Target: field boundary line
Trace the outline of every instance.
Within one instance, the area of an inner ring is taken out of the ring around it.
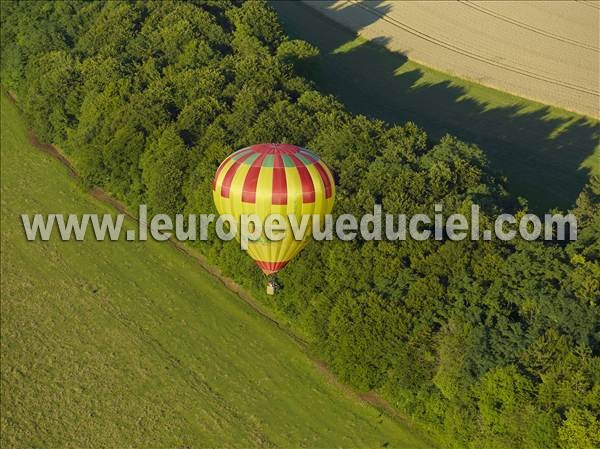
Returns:
[[[296,343],[316,370],[330,383],[342,393],[355,400],[371,407],[392,420],[407,426],[426,441],[436,441],[435,436],[423,433],[426,429],[419,428],[412,418],[403,414],[375,390],[361,392],[344,383],[332,372],[327,363],[310,352],[310,345],[308,341],[299,336],[265,309],[246,289],[232,279],[224,275],[219,268],[209,263],[208,259],[193,248],[187,247],[173,240],[166,240],[179,252],[195,260],[197,264],[212,278],[220,281],[225,288],[234,294],[245,303],[259,316],[267,322],[275,326]],[[80,182],[82,179],[68,158],[54,145],[41,143],[31,128],[27,127],[26,137],[29,143],[38,150],[57,160],[67,168],[69,176]],[[95,186],[87,191],[92,197],[104,204],[112,207],[138,224],[140,220],[130,212],[124,204],[99,187]],[[16,95],[2,87],[3,92],[15,106],[21,111],[18,105]],[[123,325],[123,317],[114,316]]]
[[[257,313],[272,324],[278,327],[305,349],[309,346],[308,342],[293,332],[261,306],[252,296],[249,292],[231,278],[223,274],[219,268],[213,265],[196,249],[188,247],[170,238],[166,241],[178,251],[194,259],[199,266],[213,278],[217,279],[228,289],[249,305]],[[68,175],[80,182],[82,178],[68,158],[54,145],[41,143],[37,136],[31,128],[27,128],[26,139],[35,148],[57,160],[68,169]],[[115,209],[136,223],[140,222],[139,218],[129,211],[125,204],[98,186],[94,186],[86,191],[97,200]],[[18,107],[15,94],[7,90],[5,95]]]

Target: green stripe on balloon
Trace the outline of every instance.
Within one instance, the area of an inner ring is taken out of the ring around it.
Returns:
[[[274,165],[274,156],[275,155],[271,154],[265,157],[262,164],[263,167],[268,167],[272,168]]]
[[[300,160],[306,165],[311,165],[314,163],[305,157],[299,152],[294,155],[294,156],[298,158]]]

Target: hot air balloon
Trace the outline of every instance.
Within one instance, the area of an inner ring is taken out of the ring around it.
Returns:
[[[269,240],[262,235],[255,241],[248,242],[248,253],[255,261],[258,266],[269,279],[267,291],[273,286],[273,276],[287,264],[307,244],[312,231],[312,216],[317,215],[324,216],[332,211],[335,193],[334,180],[330,170],[318,156],[305,148],[288,144],[267,143],[253,145],[234,152],[221,163],[215,175],[212,187],[214,203],[219,214],[230,214],[239,222],[242,214],[257,214],[263,224],[270,214],[279,214],[286,218],[294,214],[297,224],[301,223],[303,215],[310,215],[310,220],[302,240],[296,240],[288,222],[286,222],[282,240],[277,241]]]

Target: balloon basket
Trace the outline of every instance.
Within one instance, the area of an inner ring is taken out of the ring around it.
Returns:
[[[275,277],[271,275],[267,277],[269,278],[268,279],[266,287],[266,291],[267,295],[271,296],[275,295],[277,288],[277,284],[274,278]]]

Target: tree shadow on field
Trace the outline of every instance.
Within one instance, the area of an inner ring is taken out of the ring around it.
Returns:
[[[488,155],[491,170],[507,177],[509,188],[514,195],[525,197],[534,211],[541,212],[554,207],[565,209],[571,207],[589,177],[593,165],[596,172],[600,171],[600,127],[598,122],[579,115],[522,99],[490,89],[484,95],[493,97],[500,107],[479,100],[469,84],[411,62],[403,54],[385,49],[388,39],[383,37],[367,41],[301,2],[278,1],[270,3],[278,13],[288,34],[294,38],[304,39],[320,49],[319,61],[310,77],[322,92],[335,95],[351,112],[400,124],[410,120],[425,129],[431,139],[437,140],[447,133],[476,144]],[[357,14],[358,25],[362,27],[380,19],[375,15]],[[379,2],[370,2],[368,7],[376,9],[378,14],[385,14],[390,6]],[[352,4],[346,4],[345,8],[359,8]]]

